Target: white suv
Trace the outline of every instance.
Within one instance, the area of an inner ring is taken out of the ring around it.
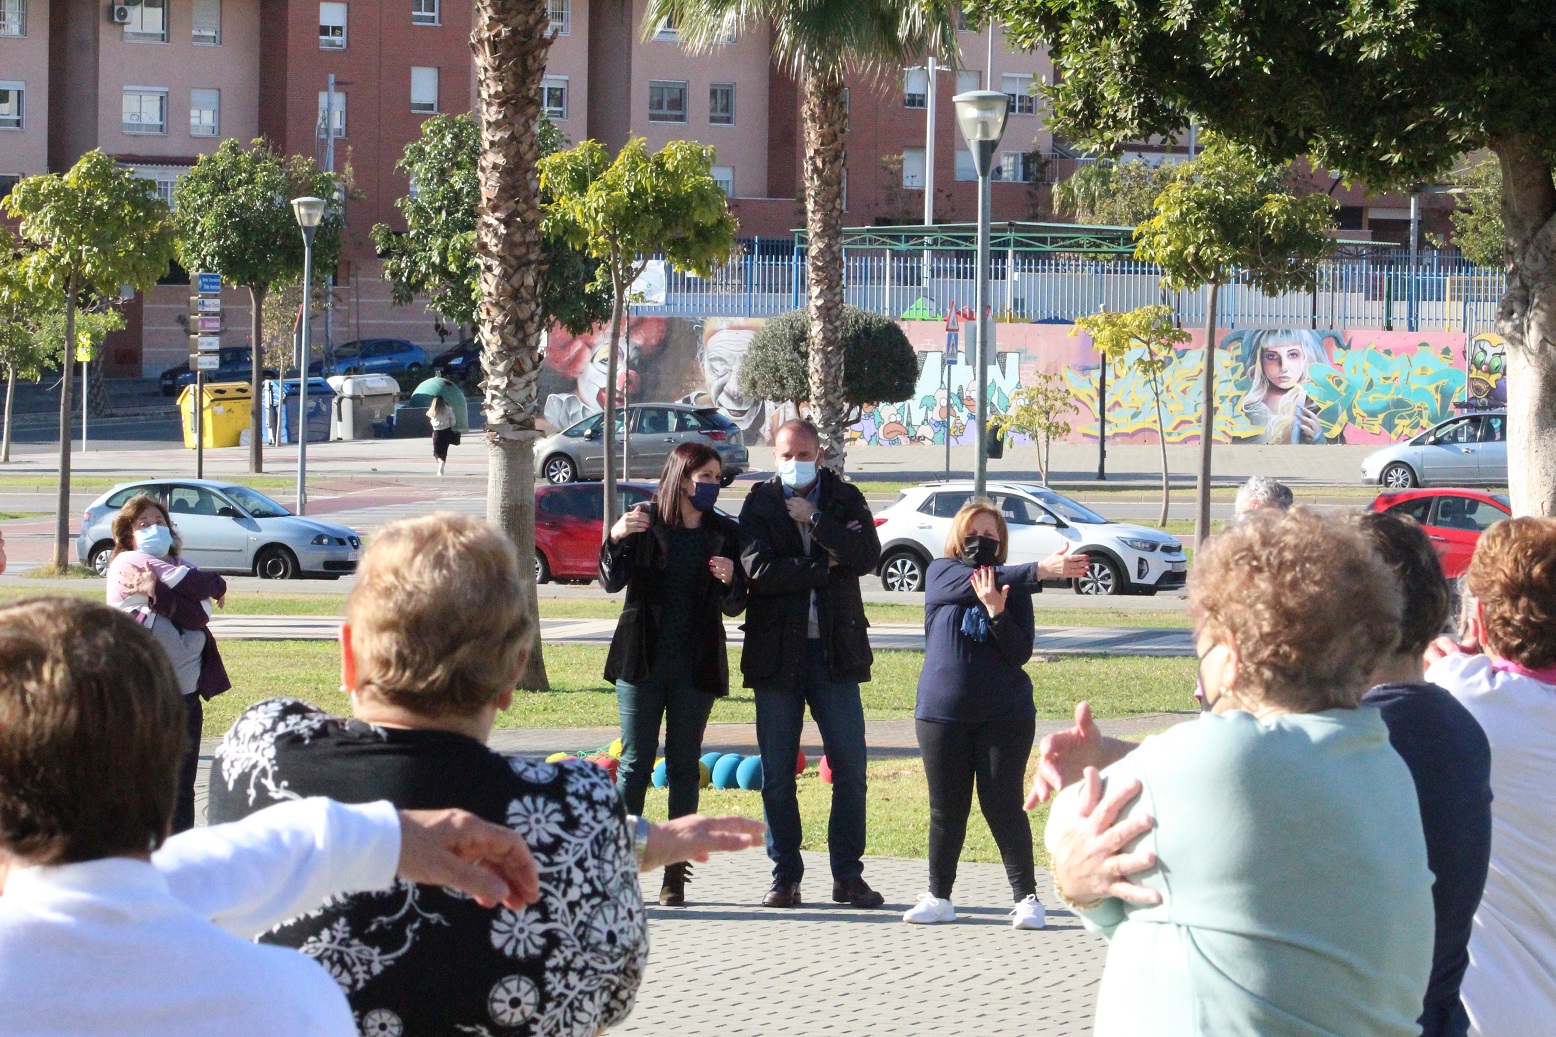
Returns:
[[[1187,565],[1181,542],[1160,530],[1110,521],[1041,484],[988,482],[987,494],[1002,511],[1010,532],[1009,565],[1040,561],[1070,542],[1074,553],[1087,555],[1092,562],[1086,575],[1072,582],[1077,594],[1154,594],[1157,590],[1182,588],[1186,581]],[[971,480],[923,484],[904,491],[895,502],[874,516],[882,549],[878,573],[888,591],[921,591],[929,561],[942,555],[953,517],[974,494]]]

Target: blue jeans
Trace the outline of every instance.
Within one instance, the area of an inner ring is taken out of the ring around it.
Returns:
[[[859,684],[830,682],[819,639],[808,641],[808,660],[796,684],[767,685],[755,689],[757,735],[763,764],[763,800],[767,826],[766,844],[776,882],[799,883],[805,870],[800,852],[803,832],[796,794],[795,768],[807,704],[818,727],[834,780],[828,831],[829,856],[834,881],[861,876],[866,827],[866,751],[864,722]]]
[[[714,697],[696,688],[687,677],[671,677],[655,673],[635,685],[623,680],[616,681],[623,745],[619,770],[619,786],[628,813],[641,816],[658,746],[661,718],[665,727],[665,755],[668,783],[668,818],[697,813],[700,781],[699,753]]]

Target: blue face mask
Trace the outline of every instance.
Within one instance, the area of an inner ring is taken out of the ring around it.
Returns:
[[[167,526],[159,524],[154,526],[134,530],[135,543],[139,550],[154,557],[162,558],[167,556],[173,545],[173,538],[170,530]]]
[[[805,488],[815,481],[818,467],[814,461],[803,461],[791,459],[781,459],[776,462],[777,473],[783,484],[792,489]]]
[[[700,482],[694,482],[692,492],[689,496],[693,506],[700,512],[707,512],[713,509],[719,496],[720,490],[719,484],[715,482]]]

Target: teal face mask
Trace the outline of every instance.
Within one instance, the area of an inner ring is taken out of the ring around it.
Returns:
[[[776,467],[777,473],[784,485],[792,489],[799,489],[810,485],[816,480],[817,467],[815,461],[802,461],[791,459],[777,461]]]
[[[172,533],[166,525],[157,525],[135,530],[134,535],[137,548],[141,551],[154,557],[163,558],[168,555],[173,545]]]

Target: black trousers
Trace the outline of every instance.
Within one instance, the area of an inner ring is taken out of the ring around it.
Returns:
[[[184,695],[186,714],[186,753],[181,763],[175,807],[172,820],[172,834],[187,831],[195,826],[195,787],[203,725],[203,701],[198,694]]]
[[[949,898],[954,885],[959,857],[964,844],[975,784],[981,809],[999,849],[1015,902],[1036,893],[1032,836],[1028,818],[1023,808],[1025,773],[1034,739],[1035,721],[1030,717],[1023,719],[1002,719],[981,723],[945,723],[916,720],[915,725],[927,779],[930,804],[929,858],[929,892],[939,898]]]

